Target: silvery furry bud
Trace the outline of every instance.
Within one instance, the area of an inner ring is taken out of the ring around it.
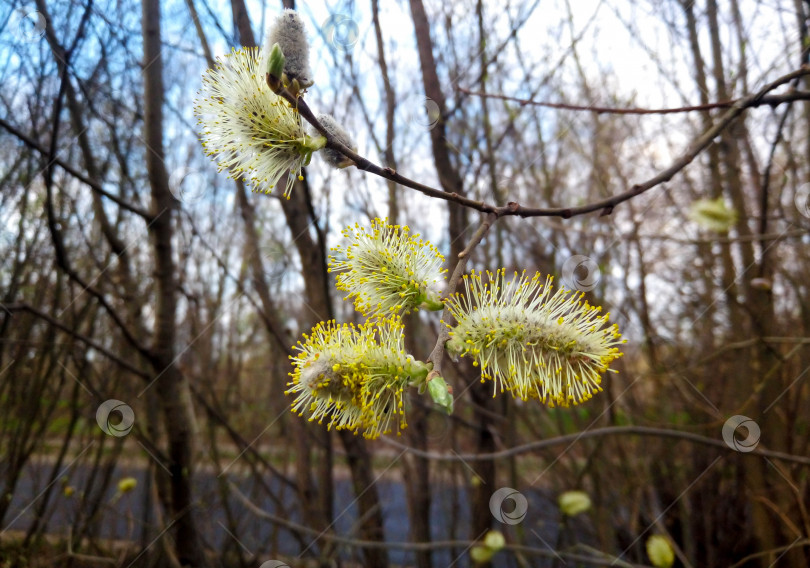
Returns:
[[[313,84],[312,74],[309,65],[309,46],[306,34],[304,22],[300,15],[295,10],[285,9],[276,19],[273,25],[268,32],[264,48],[266,50],[271,50],[274,44],[278,44],[285,58],[284,73],[290,83],[296,79],[300,88],[307,88]]]
[[[346,131],[336,120],[334,117],[328,114],[321,114],[318,118],[318,120],[327,132],[337,141],[351,149],[356,151],[356,146],[350,135]],[[352,164],[352,162],[335,149],[325,148],[321,151],[321,155],[328,164],[336,168],[342,168]]]

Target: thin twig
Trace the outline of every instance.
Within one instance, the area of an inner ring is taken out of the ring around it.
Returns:
[[[390,541],[384,542],[342,537],[331,533],[325,533],[294,522],[263,510],[244,495],[235,484],[229,482],[230,488],[238,499],[245,505],[248,510],[259,517],[301,534],[315,535],[324,540],[335,543],[365,549],[392,549],[414,551],[451,549],[455,548],[468,549],[476,543],[472,541],[453,540],[445,541],[420,542]],[[616,566],[614,559],[604,559],[560,551],[558,552],[520,545],[507,544],[502,550],[512,550],[540,556],[550,557],[557,554],[575,561],[604,566]],[[629,566],[636,567],[643,565],[625,564]]]
[[[148,211],[128,202],[104,189],[101,185],[91,179],[69,164],[54,156],[53,164],[57,165],[72,176],[88,186],[94,191],[102,196],[111,200],[126,210],[136,214],[150,223],[155,217]],[[27,146],[41,154],[47,156],[50,152],[43,146],[4,119],[0,118],[0,125],[10,133],[16,137]]]
[[[752,560],[753,560],[775,554],[781,552],[783,553],[797,546],[805,547],[810,545],[810,539],[804,538],[806,539],[798,539],[791,544],[779,547],[753,553],[743,558],[728,568],[738,568],[745,565]]]
[[[536,106],[561,110],[586,111],[598,114],[633,115],[655,115],[674,114],[725,108],[730,108],[743,99],[736,99],[698,105],[667,108],[652,109],[635,107],[625,108],[596,106],[592,105],[581,105],[565,103],[555,103],[515,97],[499,94],[474,91],[464,88],[459,88],[459,91],[468,95],[514,102],[518,103],[522,106]],[[767,105],[773,107],[786,103],[804,100],[810,100],[810,91],[791,90],[783,94],[764,96],[748,107],[753,108]]]
[[[420,183],[403,176],[391,168],[383,168],[360,155],[335,139],[320,123],[302,97],[297,97],[285,88],[277,89],[277,94],[283,97],[327,140],[326,147],[338,151],[353,161],[358,169],[371,173],[418,191],[428,196],[456,203],[483,213],[493,213],[497,216],[544,217],[556,217],[569,218],[601,210],[601,215],[608,215],[619,204],[635,197],[654,187],[670,180],[688,165],[723,131],[748,108],[760,106],[772,90],[799,77],[810,75],[810,66],[803,66],[767,84],[757,92],[736,100],[711,128],[692,142],[681,156],[674,160],[671,166],[646,181],[632,186],[629,190],[601,200],[575,207],[535,208],[522,206],[514,201],[504,206],[498,206],[482,201],[476,201],[455,193],[449,193]],[[790,97],[782,94],[780,102],[790,102]]]
[[[464,250],[458,255],[458,259],[443,295],[445,299],[453,294],[466,268],[467,262],[472,251],[482,240],[492,225],[497,221],[498,217],[495,213],[490,213],[486,217],[471,238]],[[437,341],[427,361],[433,363],[433,368],[430,376],[434,374],[441,376],[443,357],[445,349],[445,344],[449,338],[449,332],[445,323],[450,317],[449,308],[445,305],[441,319]]]
[[[116,355],[94,340],[68,327],[49,315],[25,303],[16,303],[3,306],[5,310],[11,313],[18,312],[27,312],[68,334],[75,339],[104,355],[117,364],[128,371],[146,380],[150,380],[150,375],[137,367]]]
[[[419,450],[386,437],[380,437],[381,440],[400,449],[406,450],[416,456],[437,461],[484,461],[502,459],[525,453],[563,444],[568,444],[584,439],[616,435],[629,435],[652,436],[680,439],[719,448],[728,451],[735,451],[720,440],[688,432],[671,429],[637,426],[615,426],[594,429],[555,437],[529,443],[496,452],[476,454],[448,454]],[[757,448],[748,455],[766,457],[810,466],[810,457],[801,456]]]

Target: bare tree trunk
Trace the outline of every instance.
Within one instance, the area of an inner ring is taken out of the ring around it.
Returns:
[[[431,542],[431,519],[430,515],[432,498],[430,461],[425,458],[405,454],[402,463],[411,531],[411,539],[415,542]],[[423,405],[416,405],[409,411],[408,426],[406,436],[413,447],[423,451],[428,450],[428,420],[429,412]],[[410,314],[404,318],[406,329],[405,344],[409,352],[418,354],[419,350],[416,338],[424,336],[426,330],[420,329],[423,324],[417,314]],[[420,550],[415,552],[416,564],[419,568],[430,568],[432,565],[431,550]]]
[[[386,109],[385,113],[386,125],[386,145],[384,152],[385,166],[396,170],[397,164],[393,146],[395,135],[395,119],[396,97],[391,84],[385,54],[384,44],[379,17],[379,0],[372,0],[372,16],[374,25],[381,79],[383,83]],[[388,220],[392,224],[396,224],[399,214],[396,183],[387,179],[389,202]]]
[[[700,96],[700,103],[706,105],[709,101],[709,90],[704,59],[701,50],[698,35],[696,18],[694,12],[694,2],[687,0],[681,0],[686,17],[689,43],[692,54],[695,73],[695,78]],[[707,148],[709,177],[709,193],[712,198],[717,198],[722,194],[719,149],[717,144],[712,144]],[[706,269],[710,269],[714,261],[710,245],[706,244],[701,244],[696,247]],[[728,248],[724,248],[722,254],[723,271],[727,274],[733,274],[733,267]],[[714,302],[707,301],[707,311],[701,319],[703,321],[712,322],[714,318]],[[712,121],[710,111],[701,112],[701,123],[704,131],[711,127]],[[708,342],[713,339],[711,322],[703,336]],[[731,318],[736,318],[737,310],[730,305]],[[710,279],[707,283],[707,290],[712,288],[713,284]],[[730,298],[734,288],[725,297]],[[732,328],[737,328],[737,322],[732,324]],[[708,344],[713,346],[713,341]],[[729,278],[723,278],[727,282]]]
[[[430,27],[422,0],[410,0],[410,8],[414,25],[416,41],[420,60],[425,95],[437,105],[439,112],[439,119],[430,131],[433,158],[441,187],[446,192],[464,195],[463,182],[456,168],[452,165],[446,131],[445,117],[447,113],[446,101],[438,76],[436,63],[433,52],[433,44],[430,34]],[[467,226],[465,207],[448,201],[449,216],[450,258],[455,260],[465,247],[464,236]]]
[[[737,230],[743,235],[751,234],[747,226],[748,215],[745,210],[745,201],[741,185],[739,150],[736,142],[741,129],[740,118],[721,135],[721,158],[724,166],[722,183],[734,207],[738,212]],[[713,75],[718,100],[726,100],[729,95],[726,85],[718,18],[718,6],[716,0],[707,0],[707,19],[712,49]],[[765,504],[760,499],[753,499],[751,515],[759,550],[769,550],[777,546],[777,537],[776,526]],[[754,392],[762,377],[755,369],[759,366],[755,354],[738,358],[736,364],[740,376],[747,376],[749,383],[748,388],[738,389],[746,399],[749,392]],[[766,490],[766,476],[762,461],[747,464],[744,470],[745,485],[752,494],[760,494]],[[753,255],[751,249],[744,243],[739,243],[739,248],[743,261],[743,267],[753,267]],[[743,275],[742,279],[731,277],[735,283],[739,283],[743,295],[749,304],[751,297],[749,283],[750,275]],[[739,313],[738,297],[735,293],[729,306],[732,313]],[[763,566],[769,566],[773,560],[766,556],[762,558]],[[734,327],[740,331],[745,327]]]
[[[802,64],[807,64],[810,60],[810,44],[807,42],[810,37],[810,27],[808,24],[810,5],[804,0],[793,0],[799,34],[798,46],[800,47],[800,60]],[[804,149],[805,167],[803,174],[802,181],[805,182],[810,181],[810,170],[807,169],[807,165],[810,164],[810,133],[808,132]],[[806,123],[806,130],[810,132],[810,100],[802,103],[802,113]],[[804,89],[810,89],[810,77],[805,76],[802,81]]]
[[[296,466],[296,484],[304,518],[310,526],[324,529],[331,524],[333,517],[333,491],[332,473],[333,461],[330,435],[299,421],[294,421],[292,428],[299,451],[295,452]],[[259,295],[264,310],[272,320],[276,319],[261,257],[258,253],[259,245],[256,229],[255,216],[242,182],[238,181],[236,185],[237,201],[241,215],[245,223],[245,232],[254,284]],[[251,26],[246,6],[243,0],[232,0],[232,17],[242,45],[249,47],[257,45]],[[312,449],[311,436],[315,437],[317,441],[316,445],[324,448],[324,453],[314,466]],[[304,222],[289,225],[295,239],[299,236],[298,231],[308,231],[308,225]],[[321,486],[319,491],[313,478],[313,471],[317,471]],[[298,206],[289,207],[283,202],[285,213]],[[305,277],[306,286],[310,286],[311,280]],[[291,215],[296,221],[299,215]],[[285,350],[289,350],[289,345],[284,345]],[[289,224],[291,216],[287,215]],[[302,264],[306,264],[302,256]]]
[[[326,259],[327,253],[325,239],[315,217],[307,181],[296,183],[291,199],[282,201],[283,210],[302,264],[306,300],[311,310],[322,320],[331,319],[333,312],[330,299]],[[317,469],[320,482],[320,491],[303,502],[310,507],[309,516],[312,522],[324,527],[330,525],[333,518],[333,504],[334,490],[332,478],[333,458],[332,439],[330,433],[308,424],[298,434],[299,447],[297,468],[299,479],[299,489],[307,493],[315,493],[311,478],[311,453],[304,448],[310,449],[312,444],[307,435],[311,436],[323,452],[317,461]],[[362,539],[384,541],[382,512],[375,484],[371,458],[364,440],[346,431],[340,431],[339,436],[345,449],[358,502],[359,516],[365,519],[360,531]],[[243,44],[252,46],[256,43],[250,26],[246,8],[243,0],[232,0],[233,17]],[[388,565],[387,551],[381,549],[369,549],[364,551],[364,566],[383,567]],[[285,8],[295,9],[295,1],[285,0],[283,4]],[[312,240],[310,232],[314,228],[318,240]]]
[[[167,434],[171,495],[170,512],[175,534],[175,546],[179,560],[183,566],[206,566],[207,563],[194,519],[192,489],[194,465],[193,454],[195,431],[193,409],[187,380],[175,364],[176,316],[177,305],[173,251],[173,228],[172,223],[174,199],[170,191],[164,160],[163,139],[163,105],[164,89],[162,76],[163,68],[161,50],[161,16],[159,0],[145,0],[142,4],[142,28],[144,48],[144,136],[146,147],[146,165],[151,192],[154,222],[148,227],[155,260],[156,301],[155,310],[155,327],[152,362],[156,376],[153,385],[159,396]]]
[[[474,485],[473,496],[470,539],[474,540],[479,539],[491,528],[493,519],[489,503],[493,492],[497,490],[496,479],[496,468],[494,460],[478,461],[475,466],[475,472],[481,482]],[[469,389],[472,401],[475,405],[476,441],[476,452],[481,453],[493,453],[496,449],[493,433],[493,417],[496,411],[495,401],[491,395],[491,387],[487,384],[483,384],[476,378],[470,378],[475,382]]]
[[[434,101],[439,109],[439,120],[430,132],[434,162],[442,188],[445,192],[463,194],[463,182],[459,173],[452,163],[447,139],[445,117],[447,112],[445,96],[441,88],[434,56],[429,24],[422,0],[409,0],[426,96]],[[489,500],[495,487],[495,464],[491,460],[478,463],[476,470],[481,482],[476,486],[472,503],[471,538],[476,539],[491,527],[492,517],[489,507]],[[493,410],[489,388],[476,379],[471,366],[463,363],[464,375],[474,382],[469,389],[473,401],[486,411],[482,413],[476,413],[478,430],[476,450],[481,453],[493,452],[495,447],[490,425],[491,419],[488,412]],[[467,225],[465,208],[449,202],[450,257],[454,263],[466,244],[464,237]]]

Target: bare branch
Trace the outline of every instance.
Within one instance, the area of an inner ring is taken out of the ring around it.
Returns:
[[[476,201],[455,193],[448,193],[420,183],[401,175],[391,168],[382,168],[338,141],[323,127],[302,97],[297,97],[284,88],[275,89],[278,94],[288,100],[292,106],[298,110],[299,114],[327,139],[326,147],[336,150],[353,161],[358,169],[371,173],[418,191],[428,196],[457,203],[484,213],[493,213],[497,216],[544,217],[557,217],[568,218],[598,211],[603,215],[609,215],[615,206],[668,181],[688,165],[722,132],[747,109],[759,106],[769,92],[799,77],[810,75],[810,67],[804,66],[766,85],[757,92],[737,100],[715,125],[691,143],[687,150],[666,169],[644,182],[636,184],[626,191],[608,198],[575,207],[541,208],[525,207],[515,202],[510,202],[503,207],[481,201]],[[273,86],[268,75],[268,84]]]
[[[239,500],[255,515],[296,532],[316,536],[323,540],[364,549],[394,549],[414,551],[426,550],[459,549],[468,549],[474,545],[476,541],[458,541],[406,542],[388,541],[384,542],[347,538],[316,530],[270,513],[260,508],[241,492],[235,484],[229,482],[230,488]],[[644,565],[625,563],[612,558],[608,559],[603,559],[560,551],[546,550],[525,546],[507,544],[502,550],[512,550],[547,557],[561,557],[593,565],[608,566],[624,565],[633,568],[644,568]]]
[[[499,219],[495,213],[489,213],[478,228],[463,251],[458,255],[458,259],[448,283],[447,288],[443,294],[446,299],[453,294],[466,268],[467,262],[472,251],[482,240],[490,228]],[[449,332],[447,326],[443,324],[450,316],[449,309],[445,306],[442,315],[438,339],[427,361],[433,363],[433,369],[428,376],[428,380],[435,375],[441,375],[443,357],[445,349],[445,344],[449,338]]]
[[[502,459],[529,452],[564,444],[569,444],[586,439],[617,435],[630,435],[649,436],[680,439],[696,443],[715,447],[729,451],[734,451],[724,441],[692,433],[672,429],[636,426],[612,426],[583,431],[532,442],[504,450],[487,454],[459,454],[454,452],[450,454],[418,450],[386,437],[379,438],[386,443],[418,456],[436,461],[481,461]],[[810,466],[810,458],[781,452],[762,449],[761,445],[748,454],[802,464]]]
[[[148,380],[152,377],[147,373],[128,362],[122,359],[92,339],[63,324],[49,315],[25,303],[17,303],[4,305],[5,310],[12,313],[17,312],[27,312],[47,322],[51,325],[64,332],[104,355],[128,371],[144,379]]]
[[[460,92],[473,96],[516,102],[523,106],[536,106],[564,110],[592,112],[598,114],[633,115],[655,115],[674,114],[725,108],[730,108],[743,99],[737,99],[705,104],[669,108],[651,109],[634,107],[628,108],[606,107],[591,105],[580,105],[564,103],[555,103],[515,97],[500,94],[475,91],[464,88],[459,88]],[[810,91],[791,90],[782,94],[764,96],[748,107],[753,108],[763,106],[775,107],[787,103],[799,101],[810,100]]]
[[[106,190],[100,185],[70,165],[58,158],[53,157],[52,161],[69,174],[85,184],[102,196],[111,200],[126,210],[138,215],[148,222],[153,221],[153,215],[146,210],[129,203]],[[0,117],[0,125],[17,138],[27,146],[43,155],[47,156],[49,153],[48,149],[44,147],[4,119]]]

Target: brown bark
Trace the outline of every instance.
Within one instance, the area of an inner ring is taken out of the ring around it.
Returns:
[[[142,27],[144,50],[144,139],[147,149],[145,158],[155,220],[148,228],[154,256],[156,291],[154,341],[152,347],[152,364],[156,375],[152,386],[159,395],[167,435],[171,494],[169,509],[173,526],[177,556],[181,564],[187,566],[208,566],[194,519],[192,488],[194,468],[193,449],[195,432],[193,411],[187,379],[176,366],[176,312],[177,304],[175,278],[176,270],[173,257],[173,219],[174,198],[170,191],[164,160],[163,137],[163,112],[164,88],[162,75],[163,69],[161,50],[161,13],[159,0],[145,0],[142,4]]]
[[[318,225],[307,182],[296,182],[291,199],[282,201],[283,211],[302,265],[305,287],[305,301],[317,320],[331,320],[333,313],[326,262],[327,254],[325,236]],[[312,457],[309,451],[297,451],[297,465],[299,488],[304,494],[303,503],[310,505],[308,514],[311,523],[324,527],[329,526],[333,518],[333,488],[332,471],[334,462],[331,435],[320,426],[306,424],[297,435],[298,446],[302,449],[316,447],[323,451],[316,461],[320,490],[317,494],[311,479]],[[359,517],[366,519],[360,530],[361,539],[384,541],[382,513],[369,451],[364,440],[346,431],[340,431],[339,436],[346,452],[355,492],[358,497]],[[249,24],[249,17],[243,0],[232,0],[232,11],[241,42],[245,45],[255,45],[255,39]],[[387,552],[381,549],[366,549],[364,553],[364,566],[388,566]],[[244,217],[249,206],[245,199],[240,205]],[[296,8],[292,0],[284,0],[284,8]],[[313,239],[311,233],[313,229],[317,237]]]
[[[700,96],[700,103],[704,104],[709,102],[709,89],[704,60],[699,43],[696,18],[694,12],[694,2],[681,0],[686,17],[690,49],[692,53],[695,72],[695,78]],[[720,167],[719,148],[715,143],[707,148],[709,177],[709,197],[716,198],[722,194]],[[714,257],[709,244],[699,244],[697,248],[705,276],[706,289],[711,290],[713,286],[711,274],[711,269],[714,263]],[[722,267],[725,275],[733,274],[733,266],[728,249],[724,248],[722,254]],[[714,338],[713,327],[710,323],[701,334],[709,346],[714,344]],[[709,299],[707,309],[701,320],[707,322],[713,322],[715,310],[712,303]],[[709,111],[701,112],[701,123],[704,131],[711,127],[711,115]],[[724,281],[729,284],[732,288],[723,288],[728,290],[726,296],[730,303],[736,293],[736,288],[733,281],[725,277]],[[732,320],[737,318],[737,311],[732,304],[730,311]],[[731,325],[733,329],[739,329],[739,322],[732,321]]]
[[[411,532],[410,536],[413,542],[431,542],[431,521],[430,512],[433,493],[431,489],[431,469],[429,460],[422,457],[405,454],[402,463]],[[408,415],[408,427],[405,433],[411,446],[425,452],[428,448],[428,422],[429,412],[424,405],[430,403],[425,400],[416,402]],[[421,329],[422,323],[416,313],[404,317],[406,350],[411,353],[419,353],[417,338],[425,336],[425,330]],[[432,564],[431,551],[418,549],[415,553],[416,566],[420,568],[430,568]]]
[[[447,113],[446,100],[439,81],[429,24],[422,0],[410,0],[410,4],[425,93],[438,106],[440,115],[438,122],[430,131],[433,159],[442,189],[449,193],[464,194],[463,182],[458,171],[452,164],[445,120]],[[494,461],[483,461],[476,468],[476,472],[481,479],[474,492],[472,505],[471,538],[476,539],[491,526],[492,516],[489,507],[489,500],[496,485]],[[474,382],[469,389],[472,399],[485,412],[476,412],[478,431],[476,446],[477,452],[486,453],[494,451],[495,445],[491,430],[492,402],[488,387],[477,381],[471,365],[461,364],[464,375]],[[449,203],[450,257],[454,262],[466,245],[464,237],[467,224],[465,209],[454,203]]]
[[[379,0],[372,0],[372,15],[377,46],[378,62],[385,95],[386,145],[384,151],[385,166],[397,170],[397,164],[393,146],[395,135],[395,119],[396,97],[391,84],[385,54],[384,42],[379,17]],[[396,224],[399,214],[397,194],[397,185],[391,180],[387,180],[389,203],[388,221],[392,224]]]
[[[744,467],[745,484],[753,499],[751,512],[755,538],[761,551],[771,550],[793,539],[779,518],[766,504],[769,500],[787,515],[789,504],[779,497],[776,487],[782,483],[782,479],[775,479],[766,462],[759,460]],[[781,450],[778,433],[786,428],[776,413],[762,413],[778,397],[782,388],[777,377],[766,378],[769,370],[779,363],[772,348],[761,343],[749,356],[738,359],[738,369],[749,377],[748,387],[741,390],[745,401],[750,393],[760,392],[754,403],[754,416],[763,432],[772,432],[768,442]],[[774,319],[771,292],[752,287],[749,283],[752,277],[757,275],[755,268],[761,261],[760,276],[771,277],[770,271],[764,263],[766,257],[755,259],[755,241],[738,242],[737,249],[742,260],[743,275],[738,278],[748,319],[746,327],[751,335],[762,337],[772,335]],[[723,159],[724,186],[739,216],[735,228],[740,237],[750,237],[743,180],[739,142],[746,136],[744,118],[740,117],[721,135],[721,151]],[[727,100],[729,93],[726,84],[718,17],[717,0],[707,0],[707,15],[712,48],[714,77],[718,99]],[[804,565],[801,552],[784,555],[783,560],[796,567]],[[775,553],[762,557],[762,566],[770,566],[778,558]],[[767,194],[765,200],[761,213],[767,212]]]
[[[439,110],[439,119],[430,131],[431,144],[434,163],[441,187],[445,192],[464,195],[463,182],[457,170],[452,164],[445,118],[447,111],[446,99],[438,76],[436,62],[433,52],[433,44],[430,34],[430,27],[422,0],[410,0],[410,8],[414,25],[416,42],[419,56],[425,95],[437,105]],[[448,203],[449,218],[450,258],[456,259],[465,246],[464,237],[467,225],[465,208],[455,203]]]
[[[439,108],[439,120],[429,133],[433,154],[433,161],[439,176],[439,182],[445,192],[463,195],[464,189],[461,177],[451,161],[446,125],[447,105],[439,80],[430,32],[430,27],[422,0],[410,0],[410,5],[422,73],[422,79],[426,96],[434,101]],[[481,481],[473,491],[472,515],[469,538],[476,539],[490,528],[492,521],[492,514],[489,509],[489,500],[495,487],[495,464],[492,460],[478,463],[476,471]],[[475,374],[470,365],[462,365],[464,375],[474,382],[469,389],[473,402],[485,412],[476,412],[476,422],[478,426],[476,441],[476,451],[483,453],[493,452],[495,448],[495,441],[491,429],[492,399],[489,395],[489,389],[474,378]],[[464,237],[467,224],[465,209],[454,203],[449,203],[450,257],[454,262],[466,245]]]
[[[332,505],[333,486],[331,476],[333,461],[331,457],[331,440],[328,436],[318,432],[314,433],[309,425],[296,421],[292,425],[296,446],[301,450],[295,453],[296,467],[296,486],[306,522],[311,526],[321,529],[328,527],[333,517]],[[241,216],[245,224],[244,229],[247,246],[246,254],[249,260],[254,286],[260,298],[268,329],[276,333],[283,331],[275,315],[277,311],[271,297],[261,256],[258,252],[259,246],[255,216],[244,185],[241,180],[236,182],[237,202]],[[251,26],[246,6],[243,0],[231,0],[233,22],[243,47],[252,47],[257,45]],[[313,464],[312,443],[308,438],[313,436],[319,441],[316,445],[325,447],[325,458],[317,460],[317,466]],[[312,475],[316,469],[322,486],[319,492]],[[291,351],[288,340],[283,347],[286,351]],[[283,202],[285,216],[290,208]],[[295,229],[291,229],[295,239],[298,234]],[[311,279],[305,278],[305,285],[309,285]],[[302,225],[304,232],[308,230],[306,225]]]
[[[762,260],[755,257],[756,240],[745,240],[721,249],[722,277],[729,317],[727,341],[772,334],[773,310],[769,291],[753,289],[749,284],[752,277],[770,272],[763,263],[757,275],[756,265]],[[711,197],[726,196],[739,215],[735,230],[740,237],[751,237],[740,145],[748,137],[744,120],[741,116],[722,133],[718,143],[710,145],[707,150]],[[741,413],[746,408],[764,431],[778,432],[785,427],[774,424],[766,426],[760,417],[761,409],[778,394],[765,395],[765,391],[771,391],[779,381],[764,379],[765,374],[776,362],[773,351],[764,345],[731,361],[730,373],[745,382],[734,389],[725,391],[724,411],[729,415]],[[764,461],[738,461],[735,465],[735,483],[749,491],[753,502],[749,512],[741,504],[731,507],[731,519],[749,516],[758,551],[773,549],[783,538],[779,538],[779,521],[768,509],[762,498],[773,499],[769,487],[771,476]],[[706,5],[715,100],[726,100],[730,95],[726,82],[719,23],[718,6],[716,0],[708,0]],[[697,23],[692,2],[682,1],[687,23],[690,46],[693,54],[701,103],[708,103],[710,90],[697,35]],[[695,515],[695,523],[701,526],[700,541],[710,544],[713,540],[713,529],[701,515]],[[712,253],[708,245],[698,245],[699,254],[707,266],[711,266]],[[750,393],[762,390],[756,410],[748,406]],[[712,310],[701,317],[709,337],[713,319]],[[712,125],[710,112],[702,112],[704,129]],[[696,468],[705,467],[709,456],[696,457]],[[733,247],[742,261],[739,272],[734,263]],[[755,162],[749,160],[752,178],[758,179]],[[774,560],[766,556],[762,561],[766,567]],[[714,554],[715,548],[707,545],[707,554]],[[763,211],[767,209],[767,196],[761,196],[764,200]],[[707,280],[707,290],[715,287]],[[719,546],[734,546],[731,541]],[[695,494],[696,505],[701,498]],[[739,65],[744,72],[744,60]],[[717,558],[706,558],[711,563]],[[713,303],[709,297],[705,303]]]

